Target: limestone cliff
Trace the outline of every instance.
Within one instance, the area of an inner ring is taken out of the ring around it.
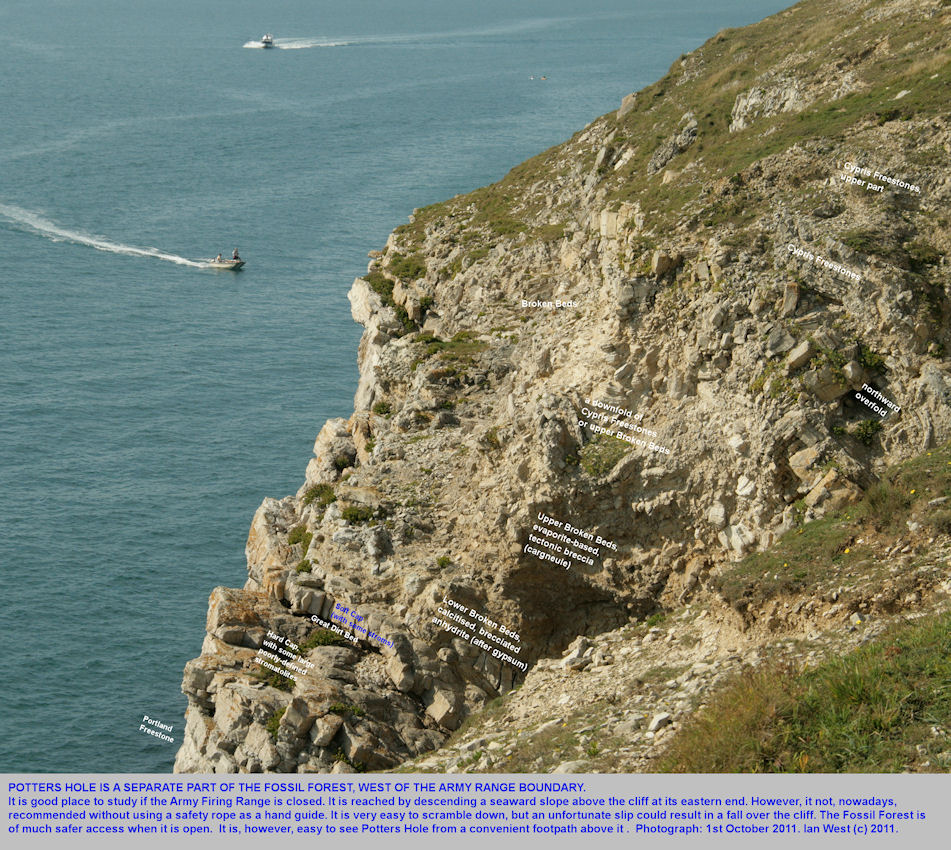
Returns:
[[[342,771],[390,768],[439,747],[464,718],[523,680],[526,672],[432,622],[450,599],[518,634],[522,667],[558,655],[578,637],[612,632],[664,608],[698,599],[713,610],[723,601],[709,577],[795,527],[855,501],[890,465],[951,438],[951,365],[948,360],[951,126],[947,113],[951,8],[939,0],[811,0],[745,29],[724,31],[675,63],[668,74],[562,144],[517,167],[498,184],[418,211],[393,234],[349,292],[353,315],[363,326],[354,414],[323,425],[298,494],[264,501],[254,517],[247,545],[248,579],[244,589],[214,589],[201,656],[186,665],[187,729],[175,771]],[[617,545],[566,569],[523,551],[540,513]],[[654,435],[646,446],[605,436],[589,426],[595,402],[630,411]],[[263,645],[277,658],[289,640],[302,663],[296,681],[258,664]],[[777,610],[743,608],[744,626]],[[327,627],[347,621],[352,641]]]

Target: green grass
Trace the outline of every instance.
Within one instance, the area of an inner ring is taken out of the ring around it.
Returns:
[[[840,239],[844,245],[856,252],[867,255],[875,253],[882,254],[886,251],[882,246],[883,238],[879,231],[871,230],[855,229],[842,234]]]
[[[270,686],[282,691],[289,692],[293,690],[294,684],[294,680],[288,676],[265,668],[253,670],[252,675],[259,680]]]
[[[334,466],[337,471],[341,471],[354,465],[354,459],[344,454],[339,454],[334,458],[333,463]]]
[[[482,439],[485,444],[491,449],[496,451],[501,450],[501,442],[498,435],[499,433],[499,426],[494,426],[485,433]]]
[[[421,255],[416,254],[408,256],[405,256],[399,253],[393,253],[390,258],[387,267],[390,272],[400,279],[409,280],[415,280],[424,277],[427,270],[425,258]]]
[[[776,596],[819,592],[817,588],[841,584],[844,571],[855,571],[860,563],[864,571],[874,574],[890,567],[867,548],[872,540],[878,541],[880,550],[907,532],[907,522],[912,519],[937,530],[944,527],[944,506],[928,506],[930,500],[951,495],[951,442],[888,469],[877,483],[869,487],[858,502],[787,532],[770,550],[751,554],[715,578],[714,585],[725,600],[739,611],[758,607]],[[805,504],[796,503],[801,515],[805,510]],[[860,537],[865,544],[855,544]]]
[[[297,574],[308,573],[312,572],[312,563],[310,559],[302,559],[297,565],[295,569]]]
[[[765,394],[774,399],[793,392],[793,384],[783,373],[783,362],[779,359],[769,361],[762,371],[751,383],[749,388],[752,395]]]
[[[872,372],[882,373],[886,371],[886,366],[884,357],[859,340],[856,341],[859,347],[859,356],[858,361],[862,367]]]
[[[295,527],[289,532],[287,540],[289,546],[300,543],[305,554],[308,550],[313,536],[313,534],[307,530],[305,526],[302,524]]]
[[[302,505],[307,506],[315,502],[321,506],[326,506],[337,500],[332,484],[322,483],[311,486],[305,493],[302,500]]]
[[[340,646],[351,647],[352,643],[345,638],[327,629],[316,629],[310,633],[306,639],[299,646],[300,653],[308,651],[320,646]]]
[[[374,404],[372,408],[372,413],[386,417],[390,416],[392,412],[392,408],[389,402],[383,401],[379,401]]]
[[[350,505],[343,508],[341,512],[342,518],[347,522],[353,524],[361,524],[367,522],[373,518],[374,514],[374,510],[372,507],[363,505]]]
[[[911,269],[918,273],[924,272],[927,268],[936,264],[940,261],[942,255],[939,251],[929,244],[921,240],[916,240],[907,244],[905,248]]]
[[[685,214],[714,227],[729,223],[743,229],[762,217],[765,202],[749,187],[748,171],[757,161],[817,142],[858,147],[867,143],[855,129],[877,125],[897,130],[910,119],[945,114],[951,71],[944,29],[919,11],[903,16],[898,27],[895,16],[870,14],[869,9],[885,10],[883,1],[847,9],[830,18],[822,0],[807,0],[747,28],[725,30],[688,55],[674,62],[666,76],[639,92],[634,108],[620,121],[612,111],[594,122],[603,136],[613,132],[612,148],[632,154],[621,169],[603,169],[599,176],[608,208],[622,201],[638,201],[648,210],[651,233],[663,233]],[[583,173],[592,171],[598,146],[579,142],[587,128],[568,141],[519,164],[495,184],[415,211],[412,220],[394,232],[401,251],[389,268],[402,276],[419,275],[423,241],[437,227],[446,227],[466,253],[443,269],[451,278],[497,244],[518,240],[547,241],[561,238],[570,215],[567,201],[551,191],[552,181],[577,167]],[[749,89],[762,71],[784,63],[786,72],[803,80],[828,73],[828,64],[842,58],[856,59],[857,90],[835,100],[824,97],[801,110],[753,120],[748,129],[730,133],[731,112],[737,95]],[[662,187],[663,171],[647,177],[645,166],[659,145],[678,131],[686,111],[694,112],[700,128],[696,142],[670,162],[669,168],[682,174]],[[829,177],[829,164],[815,161],[807,168],[799,168],[787,186],[792,196]],[[930,268],[935,250],[908,251],[912,262]],[[888,39],[888,52],[870,59],[861,54]],[[944,153],[935,146],[925,162],[941,166]],[[852,240],[858,247],[876,250],[873,233],[871,240]],[[893,99],[899,88],[910,91],[898,105]],[[918,153],[913,143],[906,145],[910,163]],[[554,193],[555,207],[547,207]]]
[[[923,760],[915,748],[922,745],[934,771],[941,768],[934,761],[947,743],[931,734],[930,727],[948,728],[951,717],[951,614],[945,613],[893,628],[873,643],[844,656],[832,659],[811,670],[804,670],[779,658],[739,675],[715,694],[706,709],[685,725],[672,741],[658,766],[661,772],[715,773],[734,772],[901,772]]]
[[[392,298],[394,286],[394,282],[377,269],[368,273],[364,278],[368,283],[373,291],[380,296],[384,303],[392,304]]]
[[[405,308],[401,305],[396,303],[393,298],[394,282],[377,269],[367,273],[364,278],[375,293],[379,295],[383,303],[392,309],[401,323],[404,335],[417,329],[417,325],[409,316]]]
[[[286,710],[286,706],[272,713],[266,722],[266,728],[272,738],[276,741],[278,736],[278,732],[280,721]]]
[[[362,762],[355,762],[350,759],[343,750],[342,748],[338,748],[334,756],[334,761],[347,764],[352,768],[354,772],[360,773],[365,772],[366,768]]]
[[[876,419],[868,419],[858,423],[850,432],[860,443],[866,446],[871,446],[874,441],[875,435],[879,433],[883,428],[881,421]]]
[[[364,710],[358,706],[350,704],[340,703],[334,703],[326,709],[330,713],[335,713],[342,716],[352,715],[361,717],[365,715]]]
[[[580,450],[580,465],[590,476],[599,477],[610,471],[615,465],[631,449],[631,444],[612,436],[604,434],[599,434]]]
[[[414,342],[421,343],[424,347],[423,351],[415,358],[413,368],[425,361],[435,356],[439,360],[446,363],[469,364],[474,363],[474,356],[488,348],[488,343],[475,338],[476,334],[471,331],[460,331],[449,340],[443,340],[430,333],[421,333],[416,335]]]
[[[601,120],[632,140],[635,152],[625,167],[605,181],[608,202],[626,200],[650,204],[655,232],[660,232],[687,209],[696,209],[699,220],[742,225],[757,213],[758,201],[731,187],[707,193],[710,183],[703,175],[732,178],[761,159],[816,140],[847,140],[855,124],[900,121],[910,115],[925,116],[946,112],[946,92],[951,76],[944,35],[927,18],[917,14],[897,28],[894,17],[876,21],[863,19],[864,6],[831,21],[823,3],[810,0],[743,30],[725,30],[687,57],[687,68],[700,73],[684,86],[684,66],[677,60],[666,77],[639,92],[635,108],[619,122],[611,115]],[[806,78],[819,71],[821,64],[841,55],[846,43],[857,53],[859,45],[874,45],[888,36],[891,56],[863,64],[857,71],[862,83],[859,91],[834,101],[822,99],[798,113],[785,113],[755,120],[745,131],[729,132],[731,110],[737,94],[749,88],[757,71],[790,59],[789,44],[796,43],[795,65],[786,69],[793,75]],[[658,145],[675,131],[685,110],[695,112],[700,132],[697,140],[687,151],[675,157],[669,167],[678,170],[694,164],[701,167],[661,187],[662,172],[644,179],[646,163]],[[817,165],[790,181],[802,185],[829,175]],[[911,90],[896,114],[893,97],[898,88]],[[841,39],[842,32],[854,27],[846,42]]]

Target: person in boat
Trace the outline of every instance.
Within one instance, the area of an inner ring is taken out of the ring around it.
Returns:
[[[235,248],[233,252],[232,259],[234,261],[239,261],[240,259],[237,248]]]
[[[220,252],[216,257],[214,262],[219,263],[223,262],[222,261],[222,255]]]

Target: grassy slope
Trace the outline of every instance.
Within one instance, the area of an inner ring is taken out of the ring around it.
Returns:
[[[663,772],[899,772],[907,769],[943,771],[951,767],[951,745],[946,734],[951,725],[951,614],[945,613],[893,628],[874,643],[841,658],[832,659],[809,671],[801,671],[778,659],[743,674],[714,694],[708,706],[677,734],[658,768]]]
[[[813,772],[935,770],[951,768],[951,743],[945,735],[951,727],[951,614],[943,613],[898,625],[851,655],[826,661],[813,670],[803,670],[780,655],[741,675],[710,697],[708,706],[678,733],[658,769],[677,772]],[[885,549],[908,536],[908,521],[919,523],[921,535],[951,534],[951,502],[928,503],[951,496],[951,447],[951,442],[893,467],[856,505],[790,532],[771,549],[751,555],[718,577],[719,590],[740,611],[776,597],[815,597],[861,573],[875,585],[887,577],[894,562],[881,556]],[[933,734],[933,725],[945,733]]]
[[[517,166],[498,183],[420,210],[396,234],[403,251],[415,251],[433,222],[453,224],[454,238],[477,261],[488,247],[508,238],[558,239],[570,218],[567,207],[555,205],[549,220],[539,221],[543,195],[531,187],[574,170],[589,173],[605,136],[617,150],[634,150],[624,166],[599,175],[608,205],[637,201],[648,215],[645,240],[683,226],[699,239],[721,234],[724,226],[750,227],[768,206],[747,187],[749,172],[772,156],[796,157],[803,169],[783,189],[791,206],[817,202],[816,183],[829,175],[831,158],[875,156],[873,127],[886,127],[900,142],[907,178],[939,173],[947,152],[918,146],[915,122],[947,112],[947,93],[951,88],[951,0],[943,0],[934,19],[914,16],[883,0],[847,5],[826,0],[808,0],[748,28],[722,31],[697,50],[675,62],[667,76],[638,93],[635,108],[619,121],[612,112],[595,122],[603,128],[596,143],[580,144],[580,135]],[[939,769],[948,739],[931,734],[930,726],[951,728],[951,616],[944,614],[901,626],[855,653],[806,672],[778,658],[745,675],[714,695],[707,709],[675,736],[663,769],[693,771],[806,771],[901,770],[929,759]],[[845,585],[860,571],[874,582],[877,554],[905,533],[908,519],[921,523],[928,534],[951,532],[951,509],[928,502],[951,494],[951,444],[894,468],[859,504],[793,531],[770,550],[752,555],[718,578],[720,591],[730,604],[745,611],[775,597],[820,593],[829,587]],[[802,111],[758,119],[746,130],[729,133],[733,104],[765,71],[773,70],[815,84],[855,69],[855,91],[836,100],[827,92]],[[676,133],[687,111],[699,122],[699,139],[668,166],[681,174],[662,185],[663,170],[648,176],[647,163],[660,144]]]
[[[680,58],[662,79],[638,93],[635,108],[619,121],[612,112],[598,120],[616,150],[633,148],[633,155],[621,169],[601,175],[608,204],[638,201],[649,214],[648,230],[662,234],[678,221],[690,223],[692,230],[750,223],[755,218],[759,199],[742,191],[742,172],[763,159],[813,141],[841,146],[857,128],[946,113],[951,77],[951,35],[948,28],[951,3],[945,2],[938,17],[912,19],[883,0],[873,0],[849,11],[827,0],[808,0],[748,28],[723,30],[697,50]],[[556,205],[547,222],[537,219],[546,195],[537,185],[579,167],[584,173],[592,169],[600,141],[592,148],[577,144],[581,134],[524,162],[497,183],[417,211],[414,221],[396,230],[401,244],[419,246],[426,228],[435,221],[453,222],[459,241],[476,249],[522,233],[545,241],[559,238],[570,218],[567,207]],[[764,71],[780,68],[782,75],[813,82],[837,78],[856,63],[856,92],[834,100],[829,92],[802,111],[759,119],[742,132],[728,132],[736,96],[750,88]],[[660,144],[676,132],[685,113],[692,112],[699,124],[699,139],[669,165],[683,175],[662,187],[663,171],[647,176],[647,162]],[[908,129],[908,164],[912,171],[944,162],[944,150],[915,149],[913,129]],[[871,13],[892,6],[891,12],[877,21]],[[896,102],[895,95],[906,88],[910,92]],[[806,170],[804,181],[818,177]],[[847,148],[852,157],[863,152]]]
[[[716,585],[723,598],[740,611],[756,607],[773,598],[788,594],[819,596],[831,588],[852,584],[851,579],[860,574],[873,581],[888,575],[890,565],[880,554],[908,534],[907,522],[918,522],[922,534],[951,533],[951,442],[943,446],[890,468],[859,502],[790,531],[768,550],[753,553],[717,577]],[[944,497],[950,501],[929,504]]]

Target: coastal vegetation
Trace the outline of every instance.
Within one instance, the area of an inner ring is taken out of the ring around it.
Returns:
[[[951,614],[943,613],[891,628],[874,642],[842,657],[833,657],[810,669],[780,655],[741,673],[713,694],[708,703],[672,740],[659,765],[660,772],[708,773],[901,772],[911,763],[926,760],[931,771],[947,772],[951,764],[946,741],[932,730],[949,728],[951,721]]]
[[[302,547],[302,551],[306,554],[310,546],[313,536],[311,532],[307,530],[305,525],[301,524],[292,528],[287,537],[288,545],[294,545],[299,543]]]
[[[616,437],[601,433],[581,448],[580,453],[580,464],[584,471],[594,477],[599,477],[609,472],[615,465],[631,448],[631,444]]]
[[[307,506],[315,502],[320,506],[326,506],[336,501],[336,497],[333,486],[327,483],[318,483],[307,489],[302,499],[302,505]]]
[[[286,706],[277,710],[270,715],[265,725],[267,730],[275,741],[277,740],[280,721],[286,710]]]
[[[909,521],[937,533],[946,533],[951,495],[951,442],[942,446],[890,468],[879,481],[870,486],[859,501],[789,531],[770,549],[753,553],[718,575],[714,582],[718,591],[727,602],[741,612],[757,608],[769,599],[805,593],[815,596],[836,592],[843,585],[846,589],[837,597],[846,602],[863,576],[869,582],[889,573],[889,562],[880,555],[894,546],[908,531]],[[871,423],[861,434],[877,434],[877,420],[864,420]]]
[[[345,638],[327,629],[317,629],[310,633],[306,639],[300,643],[299,648],[301,654],[321,646],[352,646],[351,642]]]
[[[341,517],[347,522],[353,524],[360,524],[365,523],[372,519],[374,515],[374,508],[364,505],[349,505],[341,509]]]

